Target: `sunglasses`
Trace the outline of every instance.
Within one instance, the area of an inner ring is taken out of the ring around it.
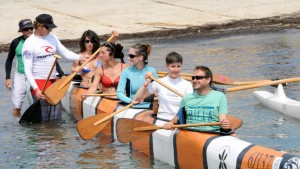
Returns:
[[[45,28],[50,31],[53,29],[51,28],[50,28],[46,25],[44,25]]]
[[[25,28],[21,30],[23,31],[27,31],[31,30],[32,32],[33,28]]]
[[[200,80],[204,78],[207,78],[207,76],[192,76],[192,80],[197,79],[195,80]]]
[[[86,40],[83,42],[88,43],[93,43],[93,44],[97,42],[94,40]]]
[[[137,55],[130,54],[128,55],[131,59],[136,57]]]

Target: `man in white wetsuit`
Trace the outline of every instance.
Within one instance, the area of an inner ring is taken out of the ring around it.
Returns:
[[[29,37],[28,37],[23,46],[22,52],[22,56],[24,64],[25,73],[28,81],[32,89],[31,91],[33,96],[33,100],[37,100],[41,99],[42,111],[42,121],[57,120],[61,120],[61,102],[54,106],[52,106],[45,100],[45,96],[43,95],[42,90],[52,66],[55,60],[54,54],[58,53],[62,56],[72,61],[79,60],[85,61],[89,56],[81,56],[70,51],[62,45],[58,38],[51,32],[53,28],[57,27],[54,23],[51,15],[47,14],[41,14],[35,18],[34,25],[34,33]],[[50,86],[55,80],[56,76],[55,75],[56,73],[55,68],[50,77],[50,82],[46,84],[46,88]]]

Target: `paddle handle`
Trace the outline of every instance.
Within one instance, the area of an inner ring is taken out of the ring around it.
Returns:
[[[278,80],[273,81],[260,83],[249,85],[240,86],[236,87],[229,88],[228,87],[227,92],[233,92],[243,90],[255,88],[266,86],[274,85],[278,84],[287,83],[296,82],[300,82],[300,78],[290,78],[286,79]]]
[[[156,77],[150,76],[150,78],[160,84],[168,89],[176,94],[181,97],[183,97],[183,94],[175,90],[169,86],[162,82],[158,79],[154,78]]]
[[[46,86],[46,85],[48,82],[52,73],[55,66],[57,62],[57,60],[61,58],[59,55],[55,54],[55,56],[54,54],[55,60],[49,73],[45,83],[44,84],[42,90],[42,95],[44,93]]]
[[[86,94],[86,96],[100,96],[98,97],[107,96],[116,96],[116,94]]]
[[[109,119],[121,112],[129,108],[135,104],[131,103],[126,106],[118,110],[113,113],[110,114],[99,120],[95,122],[94,121],[94,126],[95,126],[103,122],[104,122]]]
[[[221,122],[212,122],[210,123],[202,123],[190,124],[174,125],[173,128],[181,128],[190,127],[205,126],[217,126],[221,125]],[[161,126],[149,126],[147,127],[139,127],[133,128],[133,131],[146,131],[153,130],[162,129],[165,127]]]

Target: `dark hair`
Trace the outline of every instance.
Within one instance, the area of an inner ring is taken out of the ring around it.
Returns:
[[[176,52],[173,51],[173,52],[168,53],[165,60],[166,60],[166,64],[168,65],[174,63],[178,63],[178,62],[182,64],[183,60],[181,55]]]
[[[93,46],[92,53],[93,53],[98,50],[98,49],[100,46],[99,38],[97,34],[93,31],[92,30],[88,30],[83,33],[79,43],[80,48],[80,52],[82,52],[86,51],[85,42],[86,37],[90,38],[92,42],[93,41],[94,41]]]
[[[203,71],[204,72],[206,77],[210,77],[211,78],[210,85],[212,84],[213,79],[213,75],[211,71],[208,67],[204,66],[195,66],[195,67],[194,71],[199,70]]]
[[[102,44],[101,47],[103,46],[107,47],[110,52],[109,51],[109,55],[114,57],[115,58],[119,58],[123,64],[124,62],[125,64],[124,60],[124,53],[121,51],[123,50],[123,46],[122,45],[117,43],[118,44],[116,44],[112,42],[106,42]]]
[[[34,20],[33,25],[34,29],[37,29],[38,26],[42,25],[42,24],[35,21]]]
[[[147,65],[148,63],[148,57],[151,51],[152,47],[151,45],[147,44],[136,44],[133,46],[131,47],[137,50],[135,51],[137,55],[142,55],[143,57],[144,64]]]

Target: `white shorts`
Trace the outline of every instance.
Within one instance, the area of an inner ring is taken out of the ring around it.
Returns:
[[[13,81],[12,90],[12,94],[13,108],[16,108],[21,109],[25,98],[26,93],[29,95],[28,98],[31,98],[31,100],[29,100],[29,104],[32,104],[33,102],[32,100],[31,93],[26,91],[30,91],[30,86],[26,79],[26,75],[21,73],[15,72]]]

